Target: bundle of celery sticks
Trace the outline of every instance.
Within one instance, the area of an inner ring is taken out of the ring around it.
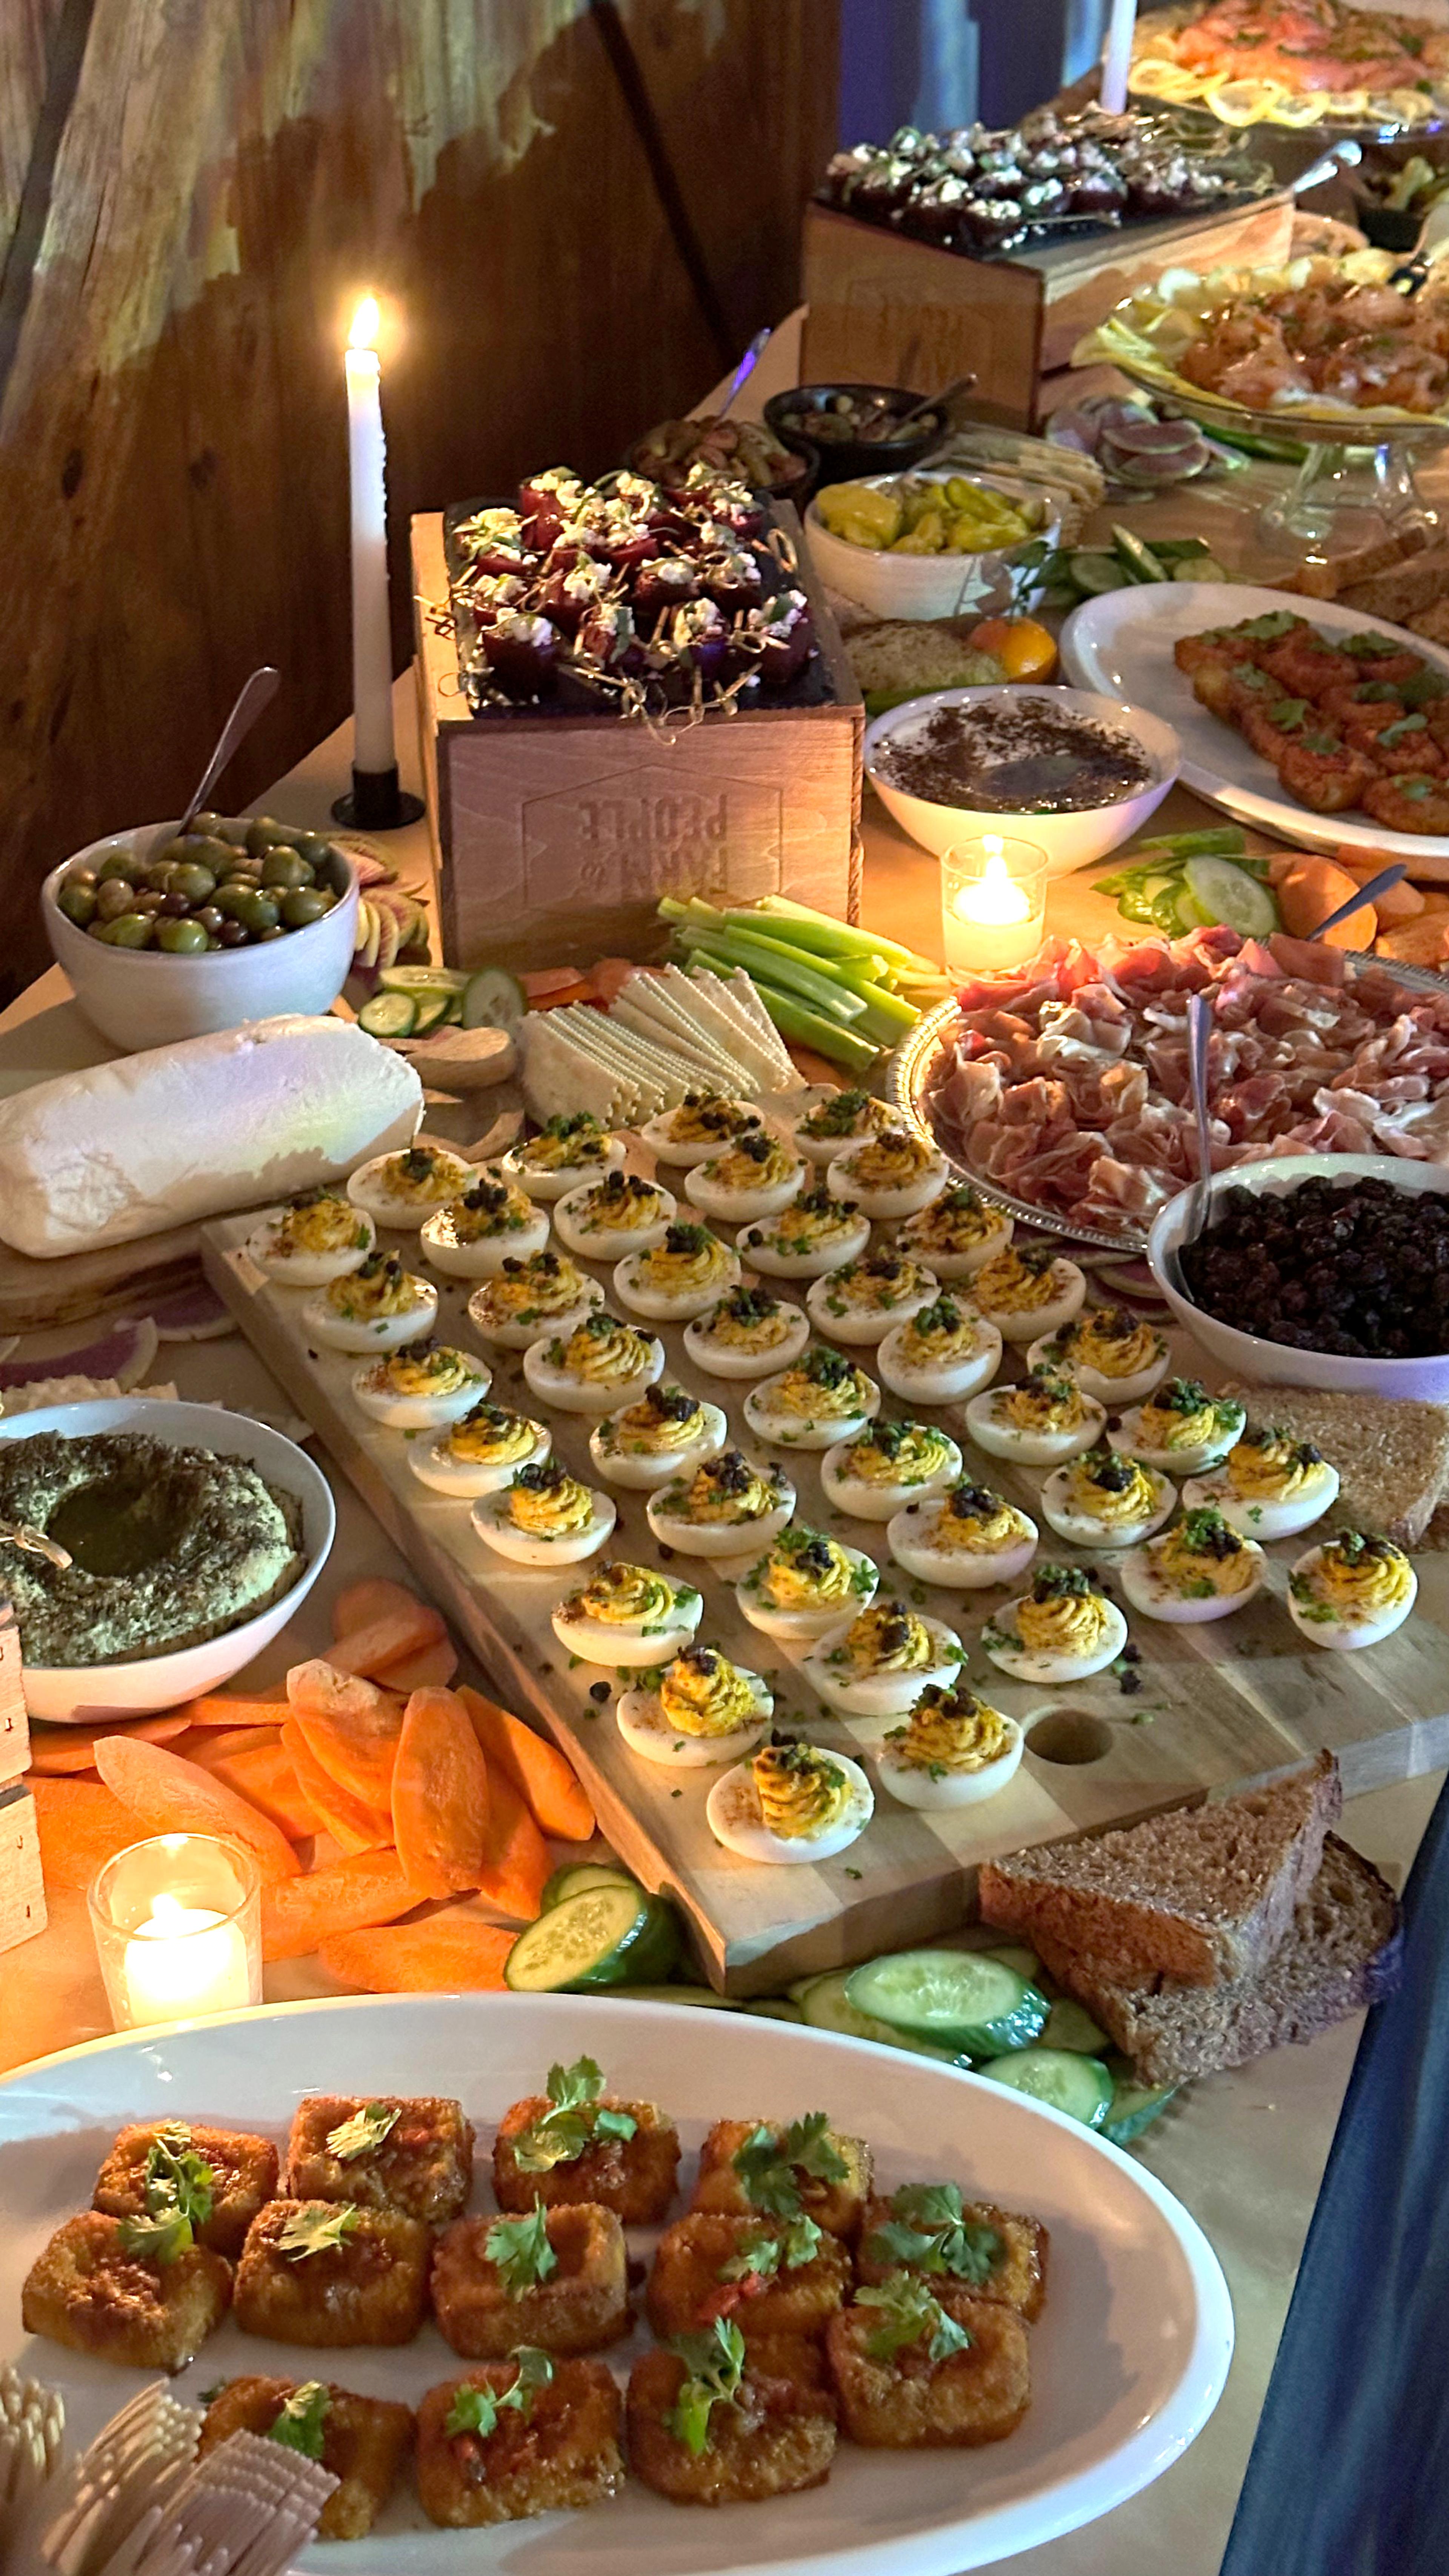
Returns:
[[[749,906],[721,908],[699,896],[661,899],[658,914],[672,925],[675,950],[684,963],[704,965],[721,974],[746,969],[781,1037],[810,1047],[854,1075],[866,1073],[883,1051],[895,1047],[952,986],[936,965],[876,931],[857,928],[776,895]]]

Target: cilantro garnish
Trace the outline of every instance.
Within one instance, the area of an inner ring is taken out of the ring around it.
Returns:
[[[728,2282],[775,2277],[780,2271],[797,2269],[815,2259],[824,2231],[810,2218],[803,2215],[790,2221],[783,2229],[771,2232],[760,2231],[743,2238],[738,2251],[721,2266],[717,2277]]]
[[[929,2336],[928,2352],[933,2363],[969,2347],[972,2339],[966,2330],[951,2318],[920,2277],[896,2271],[881,2286],[858,2289],[854,2305],[883,2311],[883,2323],[866,2339],[866,2352],[872,2359],[888,2361],[905,2348]]]
[[[846,2181],[849,2168],[829,2139],[828,2114],[816,2111],[799,2119],[782,2132],[762,2123],[747,2137],[731,2161],[751,2205],[778,2217],[793,2218],[800,2216],[803,2206],[799,2175],[827,2184]]]
[[[928,2275],[949,2273],[976,2286],[985,2283],[1005,2252],[1001,2238],[994,2228],[964,2218],[960,2190],[952,2184],[903,2186],[891,2199],[891,2219],[872,2232],[865,2249],[871,2262],[890,2264]]]
[[[712,2409],[719,2404],[734,2405],[744,2374],[747,2349],[741,2331],[732,2320],[720,2317],[708,2332],[676,2336],[670,2347],[684,2360],[688,2374],[666,2421],[668,2430],[696,2458],[707,2446]]]
[[[327,2149],[341,2162],[351,2162],[372,2151],[386,2140],[401,2116],[401,2106],[375,2101],[368,2103],[326,2135]]]
[[[144,2209],[152,2218],[179,2215],[196,2227],[205,2224],[213,2213],[215,2170],[191,2149],[191,2131],[185,2124],[174,2123],[159,2131],[147,2154],[143,2178]]]
[[[320,2460],[323,2454],[325,2423],[331,2402],[329,2391],[323,2383],[311,2381],[296,2386],[268,2431],[267,2439],[313,2460]]]
[[[160,2268],[176,2261],[194,2242],[192,2223],[182,2210],[174,2208],[162,2214],[120,2218],[119,2223],[119,2241],[123,2252]]]
[[[614,2137],[625,2141],[634,2135],[638,2124],[629,2113],[598,2106],[605,2079],[598,2064],[586,2055],[567,2068],[555,2064],[549,2071],[546,2088],[551,2108],[513,2140],[515,2161],[523,2172],[541,2172],[576,2160],[596,2137]]]
[[[501,2412],[512,2409],[528,2419],[536,2394],[552,2382],[555,2364],[549,2355],[536,2347],[522,2346],[515,2348],[516,2376],[509,2388],[501,2393],[486,2385],[467,2385],[457,2390],[443,2429],[449,2437],[467,2433],[486,2438],[495,2431]]]
[[[498,2218],[487,2230],[484,2249],[487,2258],[496,2265],[507,2293],[514,2297],[547,2279],[557,2267],[558,2257],[548,2238],[546,2207],[537,2200],[531,2214],[517,2218]]]
[[[361,2213],[355,2206],[346,2203],[330,2207],[314,2204],[301,2205],[290,2214],[276,2242],[278,2251],[292,2260],[303,2260],[321,2251],[339,2247],[357,2227]]]

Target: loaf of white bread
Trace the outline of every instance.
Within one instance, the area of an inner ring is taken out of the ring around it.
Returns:
[[[333,1016],[288,1015],[137,1054],[41,1084],[0,1103],[0,1241],[41,1260],[85,1252],[281,1198],[346,1176],[370,1155],[406,1146],[422,1122],[422,1084],[412,1067],[353,1024]]]

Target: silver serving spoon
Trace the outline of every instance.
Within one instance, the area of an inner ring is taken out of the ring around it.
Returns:
[[[752,338],[732,378],[716,417],[722,419],[728,416],[734,403],[757,364],[772,335],[772,326],[765,326]]]
[[[1190,1094],[1195,1117],[1198,1149],[1196,1177],[1191,1187],[1183,1233],[1172,1257],[1181,1294],[1189,1294],[1181,1269],[1180,1253],[1201,1234],[1209,1203],[1211,1175],[1211,1137],[1208,1098],[1208,1052],[1212,1021],[1212,1004],[1206,992],[1196,992],[1189,996],[1186,1025]]]
[[[154,856],[166,843],[187,833],[197,813],[203,808],[213,787],[241,743],[280,686],[280,672],[273,666],[262,666],[251,674],[239,693],[200,780],[177,825],[159,835]]]
[[[0,1520],[0,1544],[10,1544],[25,1552],[40,1555],[58,1571],[68,1570],[73,1562],[71,1555],[35,1526]]]
[[[1314,928],[1309,936],[1312,941],[1321,940],[1331,930],[1366,905],[1374,902],[1378,896],[1389,891],[1407,876],[1406,863],[1393,863],[1370,878],[1351,899],[1341,904]]]
[[[896,440],[910,427],[933,412],[940,413],[943,428],[949,426],[945,409],[957,395],[970,391],[977,384],[977,374],[973,371],[954,379],[942,390],[917,402],[904,413],[891,417],[888,430],[881,431],[881,444]]]

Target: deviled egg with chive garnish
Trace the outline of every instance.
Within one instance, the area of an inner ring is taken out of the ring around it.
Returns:
[[[645,1513],[656,1542],[684,1554],[709,1558],[744,1555],[770,1543],[792,1518],[796,1499],[794,1484],[779,1471],[757,1466],[733,1447],[700,1465],[690,1477],[680,1476],[650,1496]]]
[[[892,1124],[892,1114],[884,1102],[854,1087],[821,1093],[793,1129],[795,1147],[812,1163],[824,1168],[850,1146],[876,1136]]]
[[[646,1250],[628,1255],[615,1267],[612,1284],[621,1303],[631,1311],[652,1320],[684,1323],[705,1314],[740,1278],[740,1261],[736,1252],[699,1223],[673,1222],[659,1242]]]
[[[1013,1239],[1014,1220],[968,1183],[955,1183],[901,1225],[894,1240],[897,1248],[924,1262],[944,1281],[967,1279]]]
[[[1084,1547],[1126,1547],[1147,1538],[1168,1519],[1177,1501],[1176,1488],[1158,1471],[1109,1447],[1100,1447],[1084,1453],[1046,1478],[1040,1495],[1044,1516],[1057,1535]]]
[[[606,1414],[639,1396],[663,1375],[665,1354],[662,1342],[642,1326],[625,1324],[602,1307],[587,1314],[568,1335],[543,1336],[526,1347],[522,1369],[530,1391],[542,1402],[573,1413]]]
[[[872,1522],[888,1522],[906,1503],[940,1491],[960,1478],[963,1463],[960,1448],[938,1425],[880,1418],[852,1437],[839,1439],[826,1453],[821,1464],[822,1489],[835,1509]]]
[[[687,1645],[645,1681],[626,1691],[617,1704],[616,1718],[621,1736],[635,1754],[663,1766],[702,1767],[734,1763],[751,1752],[769,1727],[774,1705],[773,1695],[759,1673],[734,1663],[714,1644]]]
[[[758,1107],[709,1092],[690,1091],[678,1106],[650,1118],[640,1130],[641,1141],[653,1152],[658,1163],[688,1170],[713,1158],[747,1132],[761,1130],[764,1123]]]
[[[1057,1253],[1049,1242],[1032,1242],[1020,1246],[1013,1241],[996,1253],[974,1273],[972,1299],[1010,1344],[1022,1344],[1055,1332],[1078,1312],[1085,1298],[1086,1278],[1078,1264]]]
[[[450,1423],[434,1441],[412,1443],[407,1456],[411,1471],[429,1488],[450,1496],[470,1499],[505,1488],[520,1467],[545,1460],[551,1451],[551,1434],[543,1424],[485,1401],[475,1403],[461,1419]]]
[[[1027,1359],[1032,1368],[1042,1367],[1077,1384],[1085,1395],[1100,1404],[1119,1408],[1150,1396],[1168,1372],[1171,1350],[1166,1336],[1156,1326],[1114,1305],[1084,1308],[1053,1334],[1045,1334],[1030,1346]]]
[[[823,1701],[848,1719],[891,1716],[907,1712],[926,1686],[952,1684],[966,1656],[960,1640],[946,1624],[920,1615],[894,1600],[878,1601],[826,1631],[807,1653],[799,1669]]]
[[[1339,1495],[1340,1475],[1311,1442],[1298,1440],[1289,1432],[1249,1421],[1220,1468],[1206,1476],[1190,1478],[1183,1486],[1182,1498],[1186,1508],[1214,1507],[1240,1533],[1266,1543],[1295,1535],[1319,1520]]]
[[[970,1306],[948,1293],[941,1293],[907,1319],[892,1326],[879,1345],[878,1364],[882,1381],[906,1403],[936,1405],[962,1400],[988,1384],[1000,1366],[1004,1347],[1000,1332]]]
[[[504,1177],[518,1184],[534,1201],[553,1202],[625,1163],[624,1142],[608,1132],[590,1112],[551,1116],[539,1134],[515,1147],[502,1158],[501,1169]]]
[[[718,1221],[741,1224],[777,1216],[797,1196],[807,1177],[807,1165],[769,1130],[762,1127],[743,1132],[725,1151],[690,1169],[684,1179],[685,1195],[702,1213]]]
[[[550,1568],[579,1562],[598,1552],[612,1533],[618,1513],[611,1498],[574,1480],[560,1460],[552,1457],[517,1469],[508,1487],[476,1501],[471,1516],[473,1529],[489,1548],[511,1561],[532,1568]]]
[[[1026,1682],[1055,1685],[1086,1679],[1115,1662],[1127,1640],[1129,1627],[1119,1608],[1105,1594],[1089,1568],[1046,1563],[1037,1568],[1030,1591],[991,1615],[982,1630],[980,1642],[990,1659],[1011,1676]]]
[[[727,1380],[742,1381],[765,1377],[792,1363],[805,1350],[811,1334],[808,1319],[800,1308],[761,1289],[736,1287],[705,1315],[687,1324],[683,1337],[686,1352],[697,1365],[711,1375]]]
[[[665,1664],[688,1644],[701,1624],[703,1597],[695,1586],[676,1582],[659,1571],[622,1561],[607,1560],[597,1567],[583,1586],[567,1595],[551,1613],[555,1636],[567,1652],[589,1662],[613,1668],[642,1668]]]
[[[897,1802],[921,1810],[943,1810],[982,1802],[1006,1787],[1020,1765],[1024,1740],[1021,1725],[980,1699],[968,1685],[958,1680],[954,1685],[926,1687],[902,1725],[887,1730],[876,1757],[881,1784]]]
[[[705,1812],[715,1839],[747,1861],[775,1864],[820,1864],[840,1854],[858,1840],[874,1814],[873,1795],[865,1772],[848,1756],[804,1743],[776,1739],[727,1773],[710,1790]]]
[[[352,1272],[334,1278],[328,1286],[309,1297],[301,1312],[306,1333],[329,1348],[356,1353],[396,1350],[431,1333],[438,1313],[438,1292],[428,1281],[405,1270],[399,1257],[374,1251]]]
[[[847,1345],[875,1346],[891,1328],[931,1303],[939,1290],[935,1277],[909,1257],[882,1250],[870,1252],[813,1282],[806,1295],[807,1311],[820,1331]]]
[[[487,1394],[492,1374],[480,1358],[451,1346],[424,1341],[367,1359],[351,1376],[352,1395],[362,1410],[390,1428],[406,1430],[437,1428],[462,1418]]]
[[[418,1231],[428,1216],[464,1193],[477,1178],[475,1167],[457,1154],[438,1145],[416,1145],[371,1158],[352,1173],[346,1185],[349,1200],[380,1226],[399,1231]]]
[[[553,1222],[558,1239],[574,1255],[611,1262],[661,1242],[677,1215],[677,1202],[669,1191],[636,1175],[612,1169],[601,1178],[571,1191],[554,1203]]]
[[[1111,1446],[1156,1468],[1182,1476],[1199,1475],[1221,1464],[1241,1435],[1246,1419],[1246,1408],[1236,1399],[1211,1397],[1199,1380],[1176,1377],[1167,1380],[1149,1399],[1123,1413],[1119,1427],[1110,1434]]]
[[[951,1176],[945,1154],[924,1139],[900,1127],[889,1126],[833,1158],[827,1168],[827,1186],[834,1197],[856,1205],[867,1218],[882,1220],[909,1217],[926,1206],[945,1189]]]
[[[596,1468],[612,1485],[643,1491],[665,1483],[722,1451],[728,1439],[728,1420],[721,1408],[697,1398],[678,1385],[659,1383],[649,1386],[633,1404],[605,1417],[590,1433],[590,1456]]]
[[[737,1245],[743,1259],[755,1270],[767,1276],[816,1279],[857,1258],[869,1247],[870,1223],[859,1211],[832,1197],[827,1189],[819,1186],[800,1196],[785,1211],[768,1221],[747,1226],[738,1234]]]
[[[453,1276],[484,1277],[496,1274],[509,1257],[519,1259],[543,1251],[548,1241],[549,1218],[545,1209],[535,1206],[516,1185],[485,1171],[473,1185],[427,1218],[420,1231],[423,1250],[438,1270]]]
[[[1417,1596],[1418,1578],[1405,1552],[1385,1536],[1343,1529],[1297,1558],[1290,1572],[1286,1603],[1295,1626],[1314,1644],[1339,1651],[1369,1646],[1394,1632],[1408,1617]]]
[[[976,1445],[989,1455],[1011,1457],[1023,1465],[1052,1465],[1096,1446],[1107,1422],[1104,1407],[1088,1398],[1077,1385],[1042,1368],[1033,1368],[1021,1383],[998,1385],[973,1398],[966,1411],[967,1428]]]
[[[376,1246],[376,1230],[371,1218],[338,1191],[319,1187],[298,1196],[259,1227],[246,1246],[251,1258],[275,1284],[302,1290],[319,1289],[358,1270]]]
[[[905,1505],[887,1524],[888,1546],[896,1562],[920,1581],[951,1588],[979,1589],[1009,1582],[1027,1569],[1038,1543],[1038,1530],[1032,1519],[994,1490],[964,1479],[943,1492]]]
[[[524,1350],[548,1333],[565,1338],[605,1301],[602,1286],[565,1255],[549,1249],[524,1259],[512,1256],[469,1297],[467,1313],[480,1337],[501,1347]]]
[[[746,1422],[761,1440],[804,1449],[824,1449],[861,1431],[880,1408],[880,1388],[843,1353],[815,1344],[791,1368],[751,1385],[743,1403]]]
[[[1129,1551],[1120,1561],[1120,1581],[1130,1605],[1147,1617],[1176,1624],[1192,1624],[1216,1620],[1245,1605],[1261,1589],[1267,1565],[1264,1551],[1254,1540],[1245,1539],[1213,1509],[1190,1510],[1168,1531]]]
[[[818,1638],[873,1601],[879,1582],[878,1569],[868,1556],[833,1537],[794,1524],[780,1532],[766,1552],[736,1584],[736,1599],[747,1621],[764,1634],[789,1646]]]

